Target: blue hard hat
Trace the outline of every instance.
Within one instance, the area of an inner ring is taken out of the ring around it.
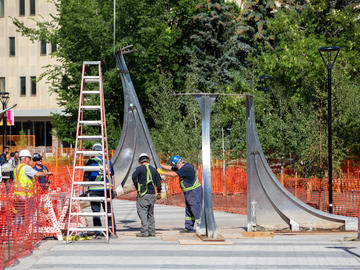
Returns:
[[[175,155],[171,157],[170,162],[173,168],[175,167],[179,160],[181,160],[180,156],[176,155]]]

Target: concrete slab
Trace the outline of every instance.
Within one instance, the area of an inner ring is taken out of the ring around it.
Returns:
[[[344,241],[344,237],[356,237],[357,233],[339,234],[335,233],[311,235],[301,234],[282,235],[274,234],[274,238],[237,238],[244,230],[246,223],[246,216],[215,211],[215,216],[220,232],[231,245],[199,245],[193,243],[195,234],[179,234],[184,225],[184,208],[160,205],[155,205],[155,216],[157,232],[156,237],[146,238],[135,238],[140,226],[134,202],[114,200],[115,216],[119,237],[107,243],[103,240],[81,241],[69,244],[53,240],[43,241],[39,249],[35,250],[32,255],[21,259],[19,264],[8,269],[14,270],[33,269],[52,269],[56,270],[83,269],[213,269],[248,269],[269,270],[273,269],[292,270],[317,270],[321,269],[352,270],[360,269],[360,241]],[[172,237],[178,241],[167,241],[162,239]],[[190,244],[179,244],[179,239]],[[229,240],[231,235],[235,236]]]

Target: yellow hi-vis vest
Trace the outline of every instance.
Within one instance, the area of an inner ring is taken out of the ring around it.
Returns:
[[[196,174],[196,179],[193,185],[189,187],[185,187],[183,183],[183,180],[180,180],[180,185],[183,192],[187,192],[188,191],[193,190],[201,186],[200,182]]]
[[[99,171],[96,177],[95,182],[99,182],[103,181],[104,177],[104,173],[103,171]],[[102,183],[101,185],[91,186],[90,185],[89,190],[96,190],[94,191],[104,190],[104,186]],[[90,159],[93,160],[99,167],[103,167],[103,162],[101,158],[97,157]],[[112,187],[112,179],[109,181],[107,174],[106,176],[107,186],[107,190],[109,190],[109,183],[110,181],[110,187]],[[111,175],[110,176],[111,178]]]
[[[147,170],[147,176],[146,185],[146,189],[142,194],[141,191],[141,186],[139,182],[138,183],[138,193],[140,197],[143,197],[146,193],[147,195],[148,189],[148,183],[149,185],[151,182],[155,189],[154,181],[153,183],[152,175],[149,168],[149,164],[145,165]]]
[[[28,177],[25,173],[25,167],[30,165],[28,165],[23,163],[17,166],[14,170],[14,194],[18,196],[26,197],[33,197],[36,191],[36,184],[34,184],[34,180]]]

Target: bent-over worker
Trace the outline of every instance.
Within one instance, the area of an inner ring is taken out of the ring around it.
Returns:
[[[198,178],[194,169],[192,165],[182,160],[179,155],[175,155],[171,157],[170,162],[172,166],[166,165],[161,165],[163,169],[168,171],[161,172],[166,176],[173,177],[179,176],[179,183],[182,190],[184,194],[185,200],[185,232],[195,232],[196,226],[200,220],[201,211],[202,205],[202,188]]]

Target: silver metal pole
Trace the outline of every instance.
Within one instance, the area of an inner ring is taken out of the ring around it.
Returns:
[[[210,145],[210,121],[211,107],[217,96],[218,95],[212,95],[194,95],[199,105],[201,113],[202,119],[202,154],[203,176],[203,201],[201,218],[199,226],[197,229],[197,235],[204,236],[209,239],[217,239],[218,235],[218,231],[214,216],[213,208],[212,203],[211,180],[211,174]]]
[[[116,28],[115,30],[116,24],[116,0],[114,0],[113,5],[113,43],[114,55],[116,51],[115,38],[116,40]]]

